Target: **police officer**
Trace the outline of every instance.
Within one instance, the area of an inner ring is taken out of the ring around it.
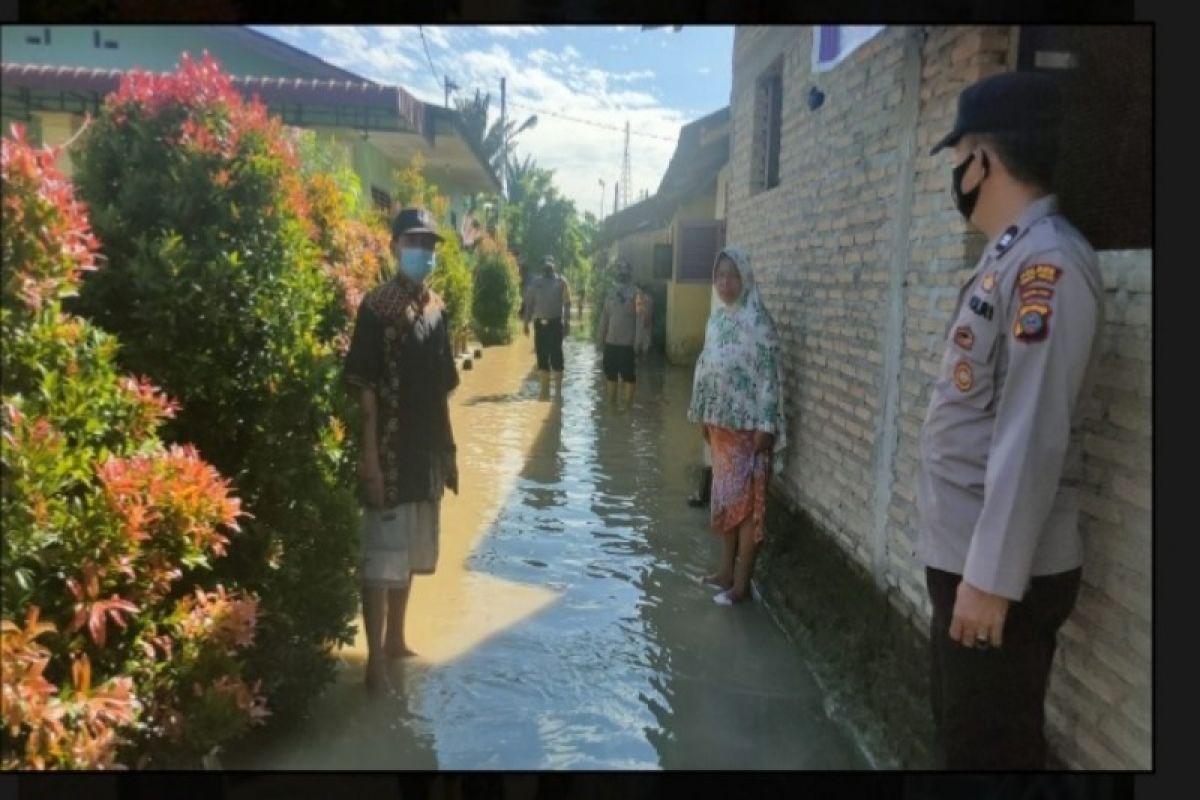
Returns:
[[[1102,282],[1095,253],[1080,233],[1060,214],[1051,187],[1061,115],[1055,80],[1039,73],[1018,72],[992,76],[963,90],[953,130],[932,149],[953,148],[952,197],[963,216],[990,239],[979,263],[960,293],[956,311],[946,330],[944,354],[921,435],[918,504],[920,516],[919,555],[924,562],[931,605],[931,699],[948,769],[1041,769],[1045,768],[1044,701],[1059,629],[1073,608],[1080,584],[1083,553],[1078,524],[1078,484],[1082,475],[1078,426],[1091,385],[1098,332],[1102,324]]]
[[[553,371],[556,396],[561,399],[561,388],[564,365],[563,340],[569,333],[571,306],[571,296],[568,282],[557,273],[554,257],[546,256],[543,262],[543,273],[531,282],[526,292],[524,308],[524,333],[528,335],[531,320],[535,325],[535,344],[542,400],[548,398],[551,371]]]
[[[624,396],[626,407],[631,407],[636,385],[635,345],[642,334],[642,323],[637,312],[637,288],[632,285],[632,268],[628,261],[620,260],[615,263],[616,285],[609,290],[603,305],[597,331],[598,342],[603,346],[603,364],[608,390],[609,403],[616,403],[618,391],[618,379],[624,382]]]

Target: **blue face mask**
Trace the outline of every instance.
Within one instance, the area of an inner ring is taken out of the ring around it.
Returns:
[[[420,282],[424,280],[435,267],[435,254],[433,250],[406,248],[400,251],[399,267],[406,276],[415,281]]]

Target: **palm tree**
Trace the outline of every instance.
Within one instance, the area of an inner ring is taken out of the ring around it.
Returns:
[[[527,193],[526,189],[529,177],[533,175],[539,170],[532,156],[526,156],[523,162],[519,161],[514,157],[510,158],[508,166],[508,176],[509,198],[510,202],[521,202]]]
[[[525,130],[536,126],[538,119],[536,115],[531,115],[518,126],[514,120],[509,120],[503,127],[499,118],[488,127],[487,123],[490,100],[490,93],[482,93],[477,89],[472,99],[456,99],[456,106],[463,120],[465,134],[487,159],[493,170],[497,171],[502,167],[503,157],[504,132],[506,131],[511,150],[515,137]]]

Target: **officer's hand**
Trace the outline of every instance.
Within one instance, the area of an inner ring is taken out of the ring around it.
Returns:
[[[1008,608],[1010,602],[1008,598],[992,594],[975,587],[964,580],[959,583],[949,634],[950,638],[969,648],[989,646],[999,648],[1002,643],[1002,634]]]
[[[761,431],[755,431],[754,442],[755,451],[761,453],[771,453],[775,439],[774,434]]]
[[[702,432],[702,436],[706,444],[711,445],[709,429],[707,424],[702,424],[701,428]]]

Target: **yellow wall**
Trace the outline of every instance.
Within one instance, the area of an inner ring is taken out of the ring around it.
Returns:
[[[668,360],[676,364],[689,364],[695,361],[703,347],[705,328],[710,312],[712,290],[710,283],[682,283],[672,280],[668,286],[666,352]],[[719,197],[719,182],[708,191],[698,195],[679,209],[672,222],[672,230],[680,221],[710,220],[715,218]]]
[[[67,113],[49,112],[35,112],[39,123],[41,144],[47,146],[60,146],[69,141],[82,125],[82,118]],[[68,178],[73,174],[72,164],[68,153],[64,151],[55,162],[58,167]]]
[[[656,315],[665,314],[665,347],[668,360],[676,364],[691,364],[702,350],[705,327],[710,314],[712,291],[710,283],[679,283],[673,280],[666,284],[666,309],[656,309]],[[654,245],[661,243],[673,243],[675,227],[681,221],[711,220],[724,217],[724,187],[728,180],[727,167],[708,190],[696,195],[678,209],[670,226],[662,229],[637,233],[626,237],[611,245],[608,251],[609,264],[618,257],[628,261],[633,268],[635,281],[653,281],[653,263]]]
[[[667,355],[669,362],[677,364],[690,364],[696,359],[703,347],[705,327],[710,313],[711,288],[710,284],[682,283],[672,282],[668,284],[667,321]]]

